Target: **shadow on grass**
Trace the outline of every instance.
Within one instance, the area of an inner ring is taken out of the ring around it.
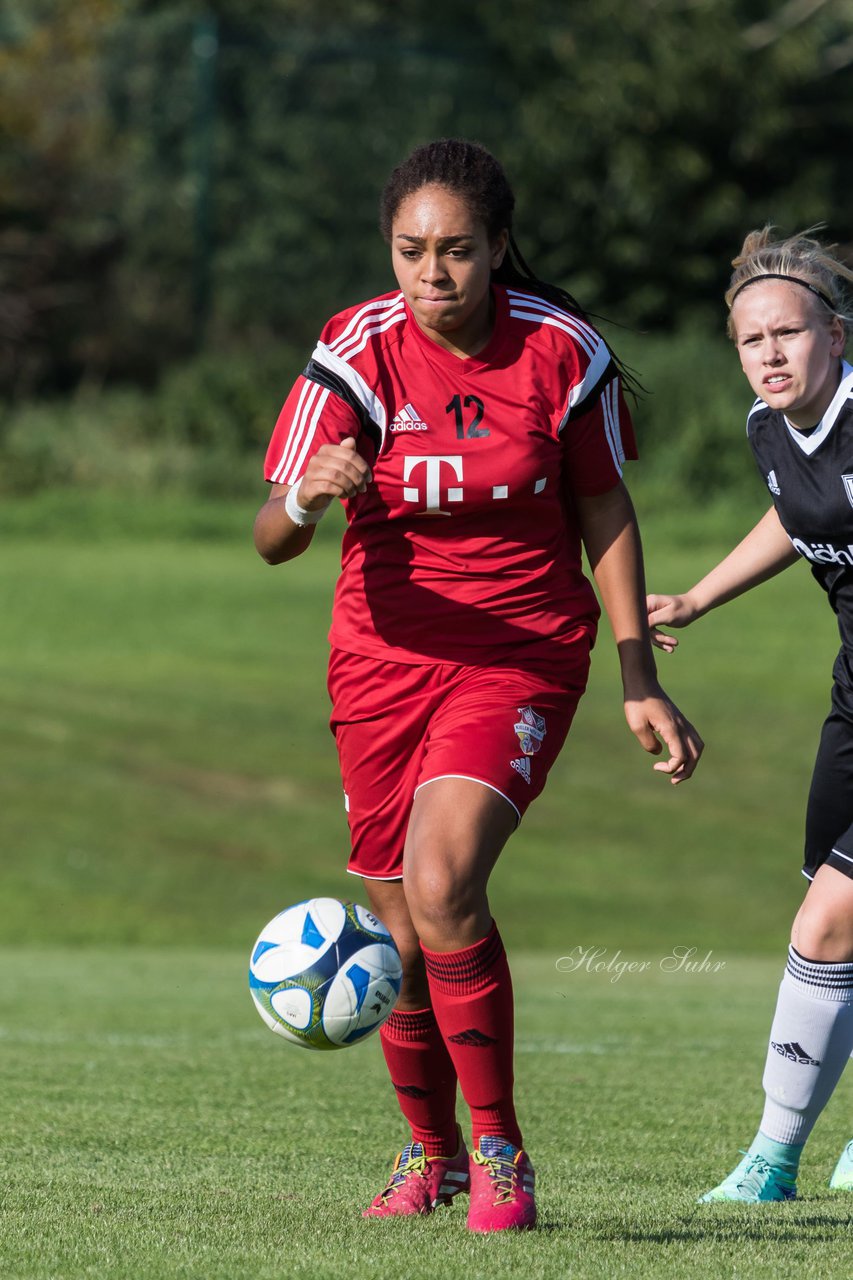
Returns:
[[[764,1213],[764,1207],[732,1205],[717,1205],[711,1212],[697,1210],[684,1219],[680,1226],[660,1230],[640,1228],[595,1232],[595,1239],[637,1243],[666,1244],[741,1241],[748,1240],[769,1243],[803,1242],[804,1236],[811,1240],[831,1242],[838,1239],[841,1230],[849,1227],[853,1221],[853,1207],[845,1214],[834,1215],[818,1211],[802,1214],[796,1211],[789,1213],[787,1207],[769,1206],[770,1213]]]

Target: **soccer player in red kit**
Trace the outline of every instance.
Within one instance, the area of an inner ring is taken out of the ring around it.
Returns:
[[[279,416],[265,462],[271,495],[256,517],[255,545],[268,563],[283,563],[308,549],[315,525],[335,498],[345,501],[347,524],[332,619],[329,685],[352,844],[349,871],[362,876],[372,908],[391,930],[403,959],[404,983],[399,1002],[380,1032],[384,1058],[412,1135],[366,1217],[427,1213],[470,1188],[469,1228],[479,1233],[534,1225],[534,1180],[513,1103],[513,1004],[507,957],[487,901],[487,881],[503,846],[542,787],[565,738],[585,685],[599,609],[580,565],[583,542],[619,647],[628,723],[647,751],[670,754],[654,766],[677,784],[692,775],[703,743],[658,685],[645,617],[642,558],[634,510],[621,480],[623,460],[635,456],[634,439],[611,353],[568,294],[531,277],[511,237],[514,196],[499,163],[477,144],[446,139],[417,148],[392,174],[382,195],[381,223],[399,288],[332,318]],[[455,1119],[457,1082],[472,1116],[471,1158]]]

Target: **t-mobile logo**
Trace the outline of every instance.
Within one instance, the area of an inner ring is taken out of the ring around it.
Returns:
[[[448,484],[444,496],[447,503],[461,502],[464,498],[461,483],[463,479],[463,459],[460,455],[446,456],[429,455],[427,456],[407,456],[404,461],[404,481],[409,481],[418,467],[425,467],[425,499],[420,488],[412,486],[404,487],[403,496],[405,501],[415,503],[426,501],[422,513],[449,515],[452,513],[441,508],[442,466],[450,468],[457,485]]]

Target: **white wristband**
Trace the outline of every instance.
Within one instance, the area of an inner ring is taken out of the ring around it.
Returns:
[[[285,499],[285,510],[293,523],[300,527],[312,526],[318,523],[326,513],[328,506],[313,510],[306,509],[299,504],[298,495],[299,481],[289,489]]]

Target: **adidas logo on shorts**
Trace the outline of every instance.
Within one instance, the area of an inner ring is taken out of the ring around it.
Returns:
[[[530,784],[531,770],[530,760],[527,756],[515,759],[510,762],[512,768],[516,770],[528,784]]]

